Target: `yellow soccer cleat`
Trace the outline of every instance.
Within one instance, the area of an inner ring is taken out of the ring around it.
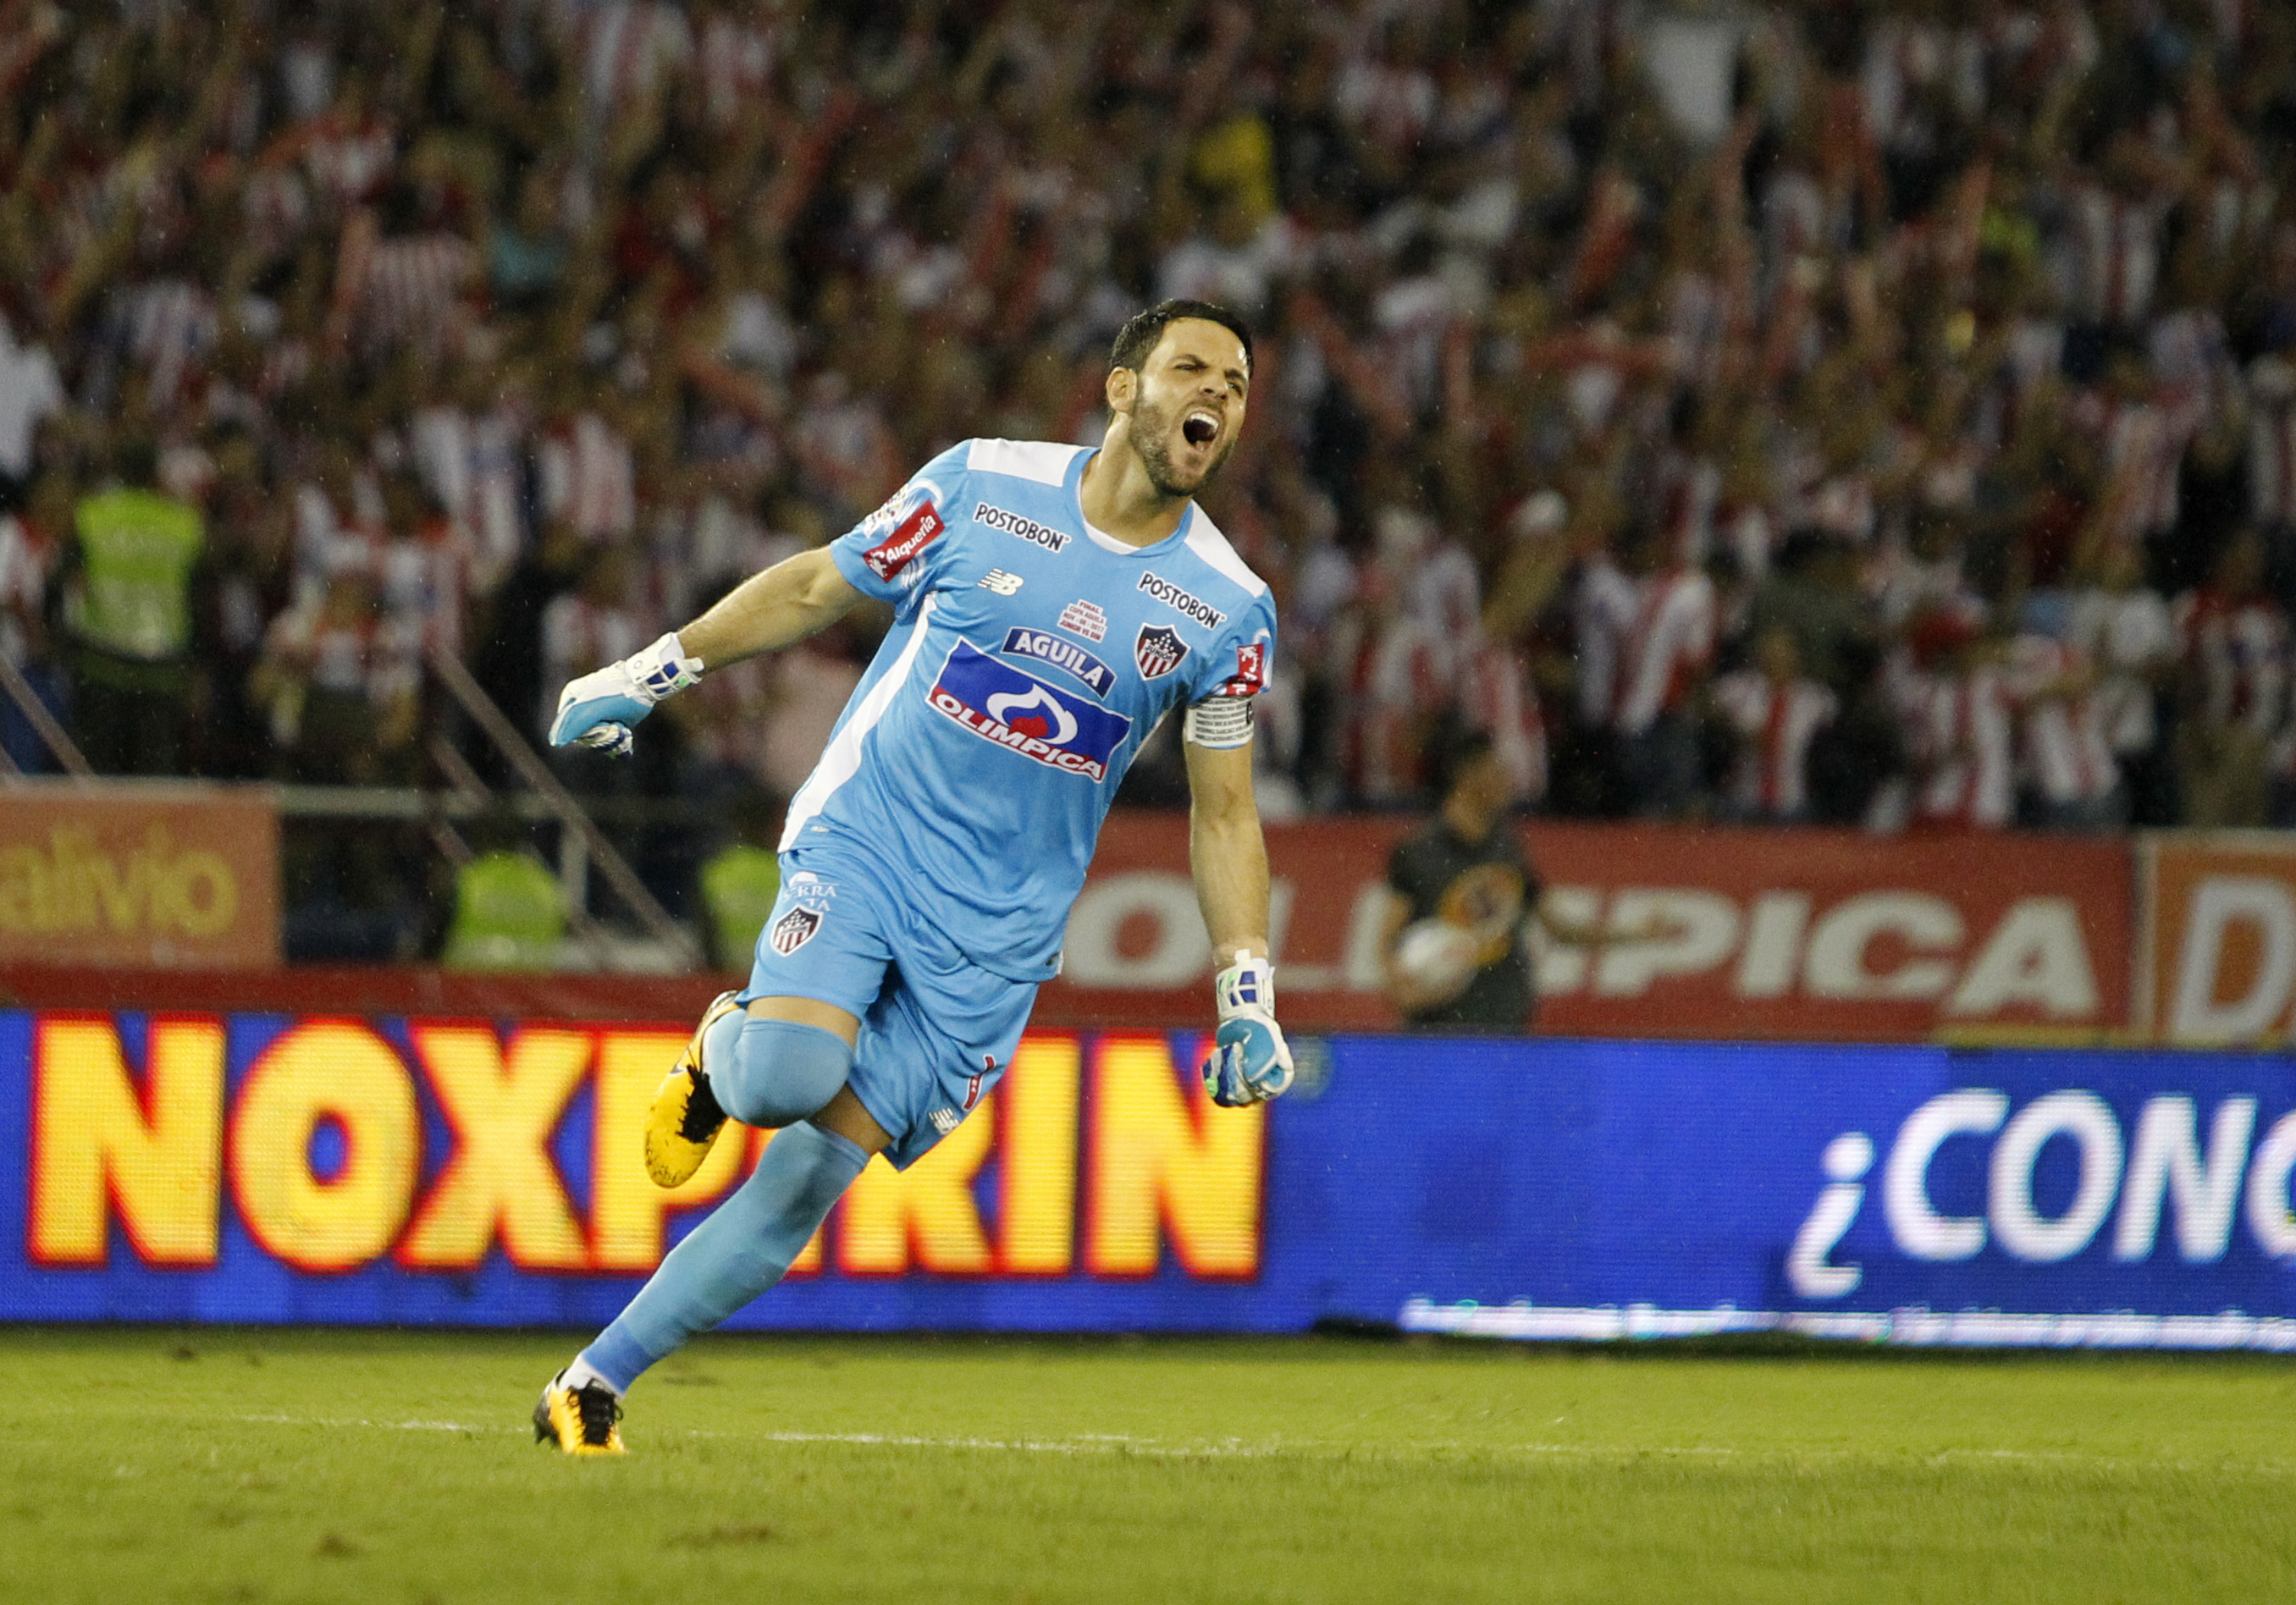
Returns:
[[[657,1090],[647,1117],[644,1132],[644,1160],[649,1175],[655,1184],[667,1190],[682,1184],[698,1171],[727,1120],[709,1088],[702,1061],[705,1036],[717,1022],[740,1007],[730,990],[713,1000],[676,1063]]]
[[[537,1442],[576,1455],[619,1454],[626,1452],[617,1425],[622,1413],[619,1402],[611,1389],[596,1380],[578,1389],[565,1385],[562,1372],[545,1386],[533,1415]]]

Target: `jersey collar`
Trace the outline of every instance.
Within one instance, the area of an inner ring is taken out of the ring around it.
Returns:
[[[1185,545],[1199,515],[1195,503],[1191,499],[1183,518],[1171,535],[1150,545],[1139,546],[1122,541],[1094,526],[1082,512],[1080,495],[1081,479],[1089,463],[1098,455],[1101,448],[1096,447],[1077,454],[1066,479],[1065,491],[1079,526],[1092,543],[1119,556],[1150,558]]]

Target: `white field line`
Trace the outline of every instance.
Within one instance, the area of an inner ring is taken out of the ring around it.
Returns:
[[[1183,1459],[1274,1458],[1369,1459],[1519,1457],[1622,1462],[1655,1458],[1769,1462],[1911,1462],[1944,1466],[1958,1462],[1986,1461],[2105,1471],[2230,1472],[2259,1476],[2296,1476],[2296,1461],[2218,1462],[2140,1459],[2066,1451],[1960,1447],[1898,1455],[1835,1447],[1748,1449],[1726,1445],[1629,1445],[1538,1442],[1482,1444],[1433,1442],[1403,1446],[1303,1439],[1254,1441],[1234,1438],[1185,1444],[1117,1434],[1089,1434],[1053,1439],[783,1430],[749,1433],[692,1429],[679,1435],[688,1438],[903,1449],[953,1450],[1062,1455],[1122,1455]],[[528,1427],[424,1420],[390,1421],[355,1418],[308,1418],[275,1414],[247,1414],[235,1418],[246,1423],[337,1429],[526,1434]]]
[[[330,1429],[358,1428],[388,1430],[486,1433],[519,1430],[511,1427],[492,1424],[480,1425],[445,1421],[418,1420],[387,1421],[354,1418],[311,1418],[277,1414],[243,1414],[234,1419],[245,1423]]]

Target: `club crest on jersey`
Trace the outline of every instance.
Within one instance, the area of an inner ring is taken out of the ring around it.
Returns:
[[[1208,629],[1217,629],[1226,623],[1227,615],[1168,580],[1152,572],[1143,572],[1137,583],[1137,588],[1171,607],[1186,618]]]
[[[1060,627],[1097,643],[1104,639],[1108,621],[1106,612],[1090,601],[1078,600],[1065,607],[1057,621]]]
[[[791,954],[812,939],[821,927],[825,915],[810,908],[798,906],[791,908],[775,922],[768,936],[768,943],[775,954],[785,957]]]
[[[1237,646],[1237,673],[1226,683],[1218,694],[1232,697],[1247,697],[1258,695],[1265,688],[1267,644],[1263,641]]]
[[[1170,673],[1185,659],[1188,648],[1176,630],[1164,625],[1143,625],[1136,636],[1135,651],[1136,663],[1145,678],[1153,679]]]
[[[1050,632],[1017,626],[1009,629],[1001,650],[1006,655],[1029,658],[1059,668],[1079,681],[1103,699],[1113,686],[1115,673],[1107,664],[1090,652]]]
[[[953,647],[928,695],[929,705],[974,735],[1039,764],[1097,782],[1106,779],[1110,758],[1131,730],[1132,719],[1042,681],[960,639]]]
[[[864,561],[880,580],[890,582],[902,573],[928,545],[946,530],[946,524],[930,495],[922,495],[916,506],[896,521],[882,541],[863,552]],[[880,519],[890,520],[898,509],[898,497],[872,516],[872,527]]]
[[[1036,545],[1055,553],[1062,552],[1071,538],[1068,533],[1054,528],[1018,513],[983,502],[976,506],[973,516],[978,522]]]

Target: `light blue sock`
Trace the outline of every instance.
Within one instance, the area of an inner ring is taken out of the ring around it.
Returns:
[[[715,1027],[704,1044],[710,1087],[721,1108],[735,1120],[753,1126],[779,1129],[807,1119],[824,1108],[844,1085],[853,1063],[853,1051],[837,1033],[814,1025],[731,1014]],[[723,1028],[735,1019],[742,1022],[728,1044]]]
[[[844,1137],[803,1122],[779,1131],[747,1181],[673,1249],[632,1301],[578,1360],[621,1393],[650,1365],[683,1345],[694,1334],[716,1327],[778,1282],[870,1157],[859,1146]]]

